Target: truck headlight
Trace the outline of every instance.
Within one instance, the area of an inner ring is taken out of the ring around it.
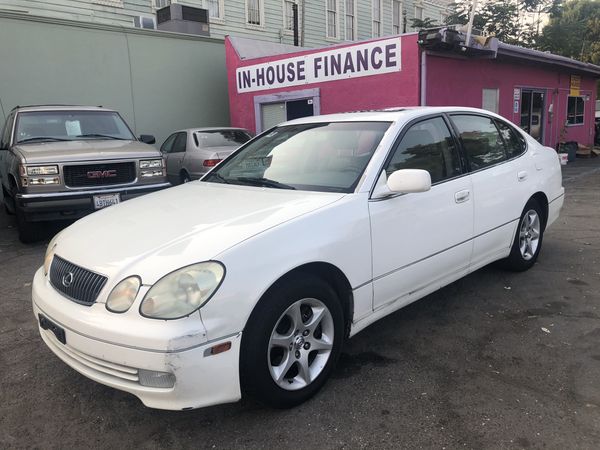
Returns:
[[[147,169],[162,168],[163,166],[163,160],[161,159],[157,159],[153,160],[141,160],[138,166],[142,169]]]
[[[131,277],[124,279],[115,286],[109,295],[106,302],[106,307],[110,312],[121,313],[126,312],[132,305],[138,293],[141,283],[140,277],[132,276]]]
[[[140,306],[141,315],[149,318],[162,319],[178,319],[189,315],[196,311],[208,301],[221,284],[225,274],[225,269],[222,264],[214,261],[209,261],[188,266],[175,271],[160,279],[146,294]]]
[[[59,173],[58,166],[54,165],[48,166],[26,166],[26,175],[30,176],[57,175]]]

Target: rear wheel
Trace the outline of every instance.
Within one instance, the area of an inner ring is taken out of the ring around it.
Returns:
[[[312,397],[324,384],[330,375],[339,356],[343,342],[344,320],[340,302],[332,288],[319,278],[306,274],[292,278],[272,288],[261,300],[252,314],[244,331],[240,361],[240,373],[243,392],[268,405],[279,408],[293,407]]]
[[[186,171],[184,171],[180,174],[180,179],[182,185],[191,181],[191,177],[189,175]]]
[[[518,271],[525,271],[534,265],[539,255],[542,245],[544,229],[544,218],[542,210],[538,202],[534,199],[530,199],[526,205],[521,216],[512,247],[510,255],[505,259],[501,261],[502,266],[509,270]]]

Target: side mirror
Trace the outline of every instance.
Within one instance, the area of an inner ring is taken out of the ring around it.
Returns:
[[[389,190],[394,193],[412,193],[425,192],[431,190],[431,178],[428,171],[420,169],[402,169],[394,172],[389,176],[386,183]]]
[[[140,141],[147,144],[154,144],[156,141],[155,137],[152,135],[141,134],[139,138]]]

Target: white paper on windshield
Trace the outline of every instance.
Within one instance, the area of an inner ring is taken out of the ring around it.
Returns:
[[[74,120],[70,121],[65,121],[65,125],[66,131],[68,136],[78,136],[82,134],[80,124],[81,123],[77,120]]]

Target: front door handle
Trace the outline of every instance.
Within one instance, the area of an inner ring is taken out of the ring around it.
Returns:
[[[521,171],[517,173],[518,179],[518,181],[523,181],[527,179],[528,175],[529,174],[525,171]]]
[[[455,202],[458,203],[466,202],[469,199],[470,195],[470,191],[468,190],[462,190],[455,193]]]

